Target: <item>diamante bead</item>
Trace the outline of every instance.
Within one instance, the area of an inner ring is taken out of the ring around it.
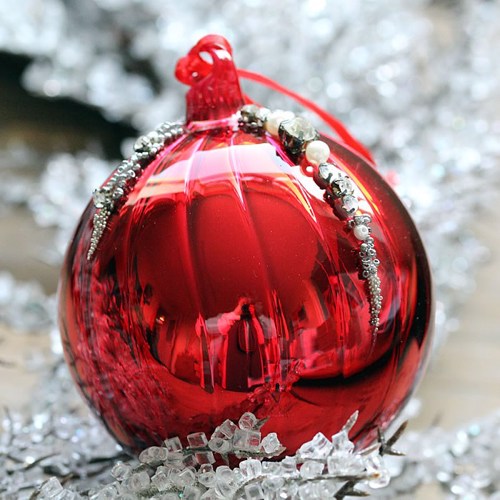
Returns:
[[[279,136],[281,141],[287,152],[294,156],[301,153],[306,143],[313,141],[319,137],[318,133],[309,121],[302,117],[296,117],[292,119],[284,121],[279,125]]]

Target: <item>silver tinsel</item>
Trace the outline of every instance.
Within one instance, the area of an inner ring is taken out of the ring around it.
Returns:
[[[108,119],[126,121],[142,131],[184,114],[184,88],[173,80],[173,65],[204,33],[217,32],[231,40],[238,66],[263,73],[311,98],[343,120],[353,133],[374,151],[377,161],[409,208],[424,237],[434,271],[437,294],[437,343],[442,343],[448,333],[456,328],[459,308],[474,288],[474,272],[486,249],[471,235],[475,220],[488,205],[499,185],[500,129],[500,66],[497,62],[500,45],[500,1],[393,0],[369,1],[314,0],[278,3],[261,0],[203,2],[158,0],[140,3],[134,0],[20,0],[13,9],[8,0],[0,0],[0,50],[29,57],[31,61],[22,79],[25,87],[47,98],[68,96],[98,108]],[[19,330],[53,331],[53,359],[41,370],[46,374],[35,401],[22,413],[4,413],[0,438],[0,498],[28,498],[37,487],[42,492],[37,498],[79,498],[72,490],[99,500],[120,495],[110,471],[121,452],[87,411],[76,394],[63,364],[54,323],[54,299],[45,295],[37,283],[17,283],[7,271],[0,272],[0,320]],[[8,216],[11,207],[26,205],[39,226],[57,228],[54,242],[41,256],[52,265],[60,262],[66,242],[93,189],[104,180],[113,166],[94,153],[84,151],[75,156],[56,152],[48,157],[40,156],[26,144],[10,144],[0,154],[0,216]],[[401,444],[408,458],[385,461],[394,481],[376,494],[385,498],[410,498],[423,482],[438,481],[451,498],[497,499],[500,488],[500,421],[497,415],[451,434],[435,429],[405,436]],[[249,92],[267,106],[290,108],[290,102],[254,86]],[[151,483],[153,473],[133,461],[132,468],[138,468],[137,482]],[[35,159],[45,165],[36,178],[24,171]],[[124,156],[130,143],[124,141]]]

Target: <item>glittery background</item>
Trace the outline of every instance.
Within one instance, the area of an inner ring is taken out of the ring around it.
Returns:
[[[457,312],[474,288],[474,271],[486,251],[470,234],[475,221],[487,208],[499,185],[500,127],[500,66],[497,59],[500,46],[500,1],[352,0],[348,2],[322,0],[271,2],[259,0],[213,2],[156,0],[142,3],[132,0],[18,1],[13,9],[8,0],[0,0],[0,51],[28,59],[21,85],[48,101],[66,96],[96,109],[110,122],[146,131],[164,121],[184,115],[184,88],[173,79],[173,64],[204,34],[215,31],[231,40],[238,66],[265,74],[312,99],[343,120],[353,134],[373,150],[381,170],[390,178],[420,228],[433,266],[437,296],[437,345],[456,327]],[[109,469],[94,458],[120,453],[76,397],[60,357],[57,333],[53,333],[53,355],[39,363],[40,377],[47,376],[44,387],[23,414],[4,414],[0,439],[0,497],[21,498],[46,477],[78,471],[70,484],[78,485],[78,477]],[[92,144],[73,155],[55,150],[41,153],[28,142],[4,140],[0,154],[0,217],[9,217],[12,207],[27,207],[39,226],[55,229],[55,237],[40,249],[40,259],[57,267],[71,231],[93,188],[100,184],[116,162],[98,145]],[[392,471],[400,477],[382,494],[399,498],[426,479],[437,477],[455,497],[483,498],[500,488],[500,472],[492,457],[500,455],[498,422],[493,416],[473,438],[420,435],[409,459]],[[54,330],[54,302],[37,283],[17,282],[7,270],[0,270],[0,320],[15,329]],[[250,84],[245,89],[270,107],[292,108],[290,101]],[[452,472],[458,456],[466,456],[486,471],[487,479],[477,480],[473,474]],[[457,438],[463,447],[462,455],[448,452]],[[422,445],[432,449],[433,460],[425,462]],[[36,159],[41,168],[27,176],[27,167]],[[124,140],[121,152],[128,154],[131,141]]]

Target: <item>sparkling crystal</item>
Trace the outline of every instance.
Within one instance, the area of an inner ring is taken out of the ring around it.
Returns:
[[[336,452],[327,458],[327,467],[330,474],[342,475],[359,474],[364,470],[364,464],[362,459],[360,456],[351,454],[350,453]]]
[[[150,478],[146,470],[141,472],[135,472],[126,480],[126,484],[132,492],[139,492],[143,491],[149,487],[150,483]]]
[[[166,490],[172,486],[172,483],[169,478],[167,473],[163,472],[157,472],[157,473],[153,475],[151,479],[151,483],[161,492]]]
[[[193,485],[195,483],[196,479],[196,475],[194,471],[190,468],[187,468],[179,472],[178,477],[176,484],[182,487],[189,486]]]
[[[179,438],[179,437],[176,436],[165,440],[164,443],[165,446],[169,452],[174,452],[179,451],[183,449],[182,444]]]
[[[228,441],[221,438],[211,438],[208,444],[209,448],[215,452],[220,453],[226,453],[231,450],[232,446],[232,444]]]
[[[234,448],[238,450],[249,451],[256,451],[260,448],[261,434],[259,431],[246,430],[240,429],[236,429],[233,438],[233,444]]]
[[[184,466],[185,467],[195,467],[197,466],[197,462],[195,456],[192,454],[188,454],[183,458],[182,463]]]
[[[197,433],[193,433],[188,435],[187,438],[189,446],[193,448],[200,448],[204,447],[208,445],[208,441],[204,432],[197,432]]]
[[[319,165],[318,170],[319,177],[327,183],[330,179],[337,171],[333,165],[326,163],[324,163]]]
[[[252,459],[247,459],[240,462],[239,467],[242,473],[247,479],[251,479],[260,476],[262,472],[262,465],[260,460]]]
[[[238,427],[235,423],[228,419],[227,419],[218,427],[218,431],[223,434],[226,438],[232,438],[234,434]]]
[[[245,412],[240,418],[238,422],[240,429],[247,430],[254,430],[258,422],[258,420],[254,414],[249,412]]]
[[[348,435],[346,431],[342,431],[332,436],[332,440],[333,450],[336,452],[347,453],[351,453],[354,449],[354,443],[349,440]]]
[[[111,471],[111,475],[119,481],[123,481],[125,479],[131,474],[132,470],[132,466],[129,464],[118,461],[113,467]]]
[[[278,438],[276,433],[269,433],[269,434],[265,436],[262,440],[261,445],[262,449],[268,454],[272,454],[279,450],[281,448],[281,444]]]
[[[272,477],[266,477],[262,482],[262,488],[264,492],[270,496],[275,492],[282,488],[285,482],[283,477],[273,475]]]
[[[270,476],[280,475],[280,463],[276,462],[264,461],[262,463],[262,468],[263,474]]]
[[[168,458],[168,452],[167,448],[163,447],[158,447],[154,446],[145,449],[140,453],[139,457],[139,461],[143,463],[150,464],[158,464],[164,461]]]
[[[40,495],[49,498],[54,498],[63,492],[63,487],[60,483],[58,479],[53,477],[43,483],[40,489]]]
[[[249,484],[244,486],[245,495],[247,500],[265,500],[264,492],[263,491],[261,486],[257,484]]]
[[[317,485],[313,483],[305,483],[307,484],[300,485],[298,489],[299,500],[321,500],[318,490]]]
[[[297,462],[295,458],[294,457],[286,456],[281,462],[281,470],[282,474],[286,476],[289,475],[294,475],[297,471]]]
[[[182,493],[182,500],[199,500],[201,496],[202,491],[198,487],[191,485],[185,487]]]
[[[339,173],[337,177],[333,179],[330,179],[330,190],[334,196],[338,198],[347,195],[352,195],[353,191],[353,185],[349,178],[344,175]]]
[[[325,465],[321,462],[309,460],[307,460],[300,466],[300,475],[305,479],[310,479],[315,477],[321,474]]]
[[[216,477],[212,467],[208,468],[202,468],[207,466],[207,464],[205,464],[201,466],[200,471],[198,475],[198,481],[204,486],[208,488],[214,487],[215,483]]]
[[[200,500],[220,500],[221,497],[220,497],[214,489],[211,489],[207,491],[200,497]]]
[[[327,457],[330,453],[333,447],[332,443],[328,439],[323,433],[320,432],[315,435],[311,441],[305,443],[299,448],[298,453],[302,458],[310,458],[321,459]]]
[[[374,454],[370,454],[365,460],[365,464],[367,473],[376,476],[368,482],[369,486],[373,488],[384,488],[389,484],[390,480],[390,475],[388,471],[385,467],[380,457]]]
[[[201,465],[206,464],[211,464],[215,462],[215,458],[213,453],[208,451],[206,452],[199,452],[195,453],[195,459],[197,463]]]

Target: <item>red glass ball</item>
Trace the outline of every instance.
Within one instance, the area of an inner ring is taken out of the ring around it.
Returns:
[[[136,451],[170,437],[204,430],[208,435],[226,418],[237,420],[246,410],[269,419],[264,430],[276,432],[290,453],[320,430],[329,437],[338,430],[355,410],[361,411],[354,432],[356,439],[367,438],[376,426],[385,426],[408,399],[423,368],[429,344],[432,309],[430,272],[421,240],[405,208],[379,174],[361,158],[336,142],[328,141],[334,158],[367,198],[362,210],[372,215],[383,298],[380,329],[375,335],[369,325],[370,315],[365,283],[359,276],[359,242],[323,199],[323,191],[290,160],[271,137],[253,135],[221,121],[204,130],[194,128],[160,153],[146,168],[124,204],[112,217],[92,259],[87,259],[95,209],[90,203],[80,221],[65,260],[60,287],[59,317],[65,355],[73,376],[89,404],[124,448]]]

